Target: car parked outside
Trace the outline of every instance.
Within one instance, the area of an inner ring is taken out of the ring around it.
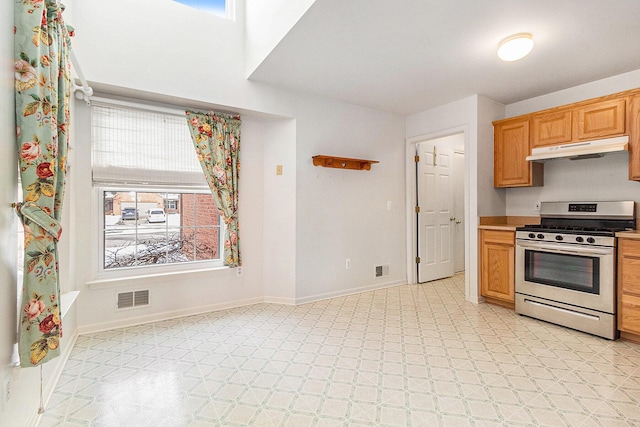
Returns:
[[[148,212],[148,217],[147,219],[148,223],[164,223],[166,220],[166,215],[164,210],[162,209],[150,209]]]
[[[126,207],[128,208],[123,208],[121,214],[121,219],[124,220],[135,219],[135,220],[139,219],[139,214],[137,210],[138,209]]]

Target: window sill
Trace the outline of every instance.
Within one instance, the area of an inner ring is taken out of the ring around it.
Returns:
[[[87,282],[85,283],[91,290],[101,289],[105,289],[127,285],[132,285],[138,282],[145,282],[152,278],[156,283],[159,282],[175,280],[176,277],[225,270],[230,268],[226,266],[222,266],[220,267],[210,267],[198,269],[177,271],[147,274],[141,275],[135,275],[113,278],[101,278]]]

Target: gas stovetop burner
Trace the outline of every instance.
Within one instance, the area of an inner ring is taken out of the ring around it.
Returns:
[[[526,226],[516,228],[517,231],[527,231],[539,233],[553,233],[574,234],[578,234],[600,236],[614,236],[616,232],[623,231],[628,228],[622,227],[589,227],[574,225],[576,226],[564,226],[560,225],[556,226],[552,225],[548,226],[538,224],[534,225],[524,225]]]
[[[559,234],[593,236],[609,236],[614,237],[616,232],[632,229],[635,229],[635,201],[620,201],[618,202],[541,202],[540,207],[540,224],[528,225],[515,229],[519,231],[524,231],[536,234],[537,240],[544,237],[537,237],[537,233]]]
[[[631,201],[623,201],[621,202],[542,202],[540,206],[540,224],[534,224],[516,228],[516,239],[544,242],[553,242],[557,244],[607,246],[615,246],[615,233],[623,230],[635,229],[635,203]]]

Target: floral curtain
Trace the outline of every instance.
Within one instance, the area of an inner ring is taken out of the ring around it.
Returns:
[[[239,158],[241,117],[215,113],[208,114],[186,111],[187,120],[197,155],[210,187],[218,209],[221,213],[225,223],[224,252],[224,264],[231,267],[241,266],[238,217],[238,178],[240,166]]]
[[[22,367],[39,365],[59,356],[59,344],[62,333],[59,302],[59,286],[57,245],[61,232],[60,220],[64,193],[68,141],[70,82],[70,30],[65,26],[62,16],[64,7],[53,0],[17,0],[14,7],[15,96],[18,154],[24,201],[15,205],[24,227],[25,249],[23,279],[23,290],[19,344],[20,358]]]

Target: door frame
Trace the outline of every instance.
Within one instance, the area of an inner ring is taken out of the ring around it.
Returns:
[[[406,228],[407,232],[406,243],[407,262],[406,266],[407,284],[417,284],[417,270],[415,261],[417,254],[417,226],[415,218],[415,210],[417,193],[415,156],[417,143],[462,133],[464,137],[465,168],[464,175],[464,224],[465,246],[465,299],[477,303],[479,299],[479,293],[477,288],[477,249],[472,257],[472,245],[477,245],[477,233],[478,217],[471,212],[477,212],[477,201],[471,198],[477,199],[477,192],[471,191],[471,179],[477,176],[477,166],[475,162],[477,158],[477,148],[471,147],[469,143],[469,125],[462,125],[426,134],[420,135],[406,139],[406,213]],[[473,283],[476,287],[472,288]]]
[[[416,155],[420,156],[420,162],[416,162],[416,188],[415,205],[420,206],[420,212],[415,212],[417,229],[417,254],[421,259],[421,263],[417,265],[417,282],[422,283],[448,277],[452,277],[455,273],[455,266],[456,244],[455,240],[456,230],[451,216],[455,216],[455,188],[454,147],[452,138],[460,139],[462,133],[450,136],[448,141],[438,138],[416,143]],[[442,173],[448,173],[449,179],[446,191],[440,192],[442,183],[437,176]],[[433,183],[434,188],[426,188],[425,173],[431,174],[432,171],[434,179]],[[449,259],[442,259],[443,244],[447,244],[445,239],[448,239],[449,253]],[[425,227],[433,226],[433,241],[427,238]],[[429,251],[434,249],[432,265],[428,259]],[[448,211],[444,214],[442,203],[446,199]],[[423,158],[423,155],[427,157],[433,156],[433,161]],[[443,233],[443,225],[446,224],[447,232]],[[441,160],[448,155],[449,156],[448,165],[446,160]],[[437,149],[438,161],[434,158]],[[435,191],[432,198],[431,191]],[[429,207],[430,203],[434,204]]]

